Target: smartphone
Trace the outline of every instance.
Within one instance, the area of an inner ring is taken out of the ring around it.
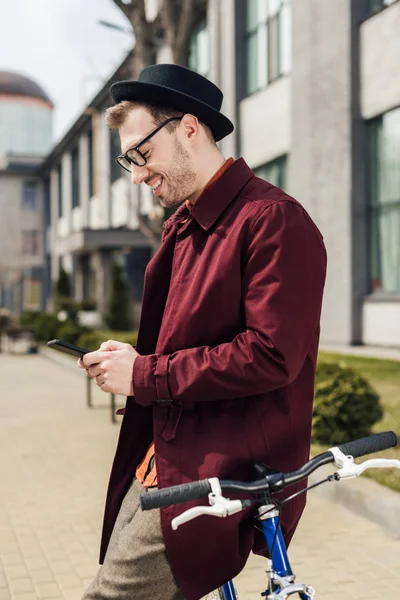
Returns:
[[[90,351],[61,340],[55,339],[47,343],[48,347],[52,348],[57,350],[80,358]]]

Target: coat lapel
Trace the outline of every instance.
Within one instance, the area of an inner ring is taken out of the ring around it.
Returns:
[[[163,240],[161,246],[149,263],[146,270],[142,303],[142,307],[136,349],[139,354],[145,355],[154,353],[156,348],[159,333],[169,290],[174,251],[177,231],[177,223],[184,214],[188,212],[186,207],[183,204],[164,225]]]

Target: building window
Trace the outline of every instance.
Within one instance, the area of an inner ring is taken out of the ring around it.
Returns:
[[[36,311],[40,310],[41,306],[41,282],[38,280],[24,279],[23,284],[23,310],[32,310]]]
[[[369,151],[368,164],[368,180],[369,244],[369,260],[370,292],[400,293],[400,108],[386,113],[368,124]]]
[[[72,208],[78,207],[80,203],[80,188],[79,165],[79,157],[80,155],[79,150],[79,146],[76,146],[71,153],[71,179],[72,201]]]
[[[253,170],[256,175],[257,176],[282,189],[285,189],[286,185],[286,156],[282,156]]]
[[[38,182],[34,180],[27,180],[23,182],[23,190],[22,205],[24,210],[36,211],[38,210],[39,194],[39,189]]]
[[[205,77],[209,77],[210,71],[210,57],[209,36],[206,21],[202,21],[194,30],[191,37],[189,47],[189,67]]]
[[[374,14],[391,5],[392,4],[398,0],[369,0],[368,9],[370,15]]]
[[[123,171],[121,167],[116,163],[115,159],[121,152],[119,136],[115,130],[110,130],[110,178],[112,183],[118,179],[123,176]]]
[[[50,183],[50,179],[47,175],[43,181],[43,204],[44,224],[46,227],[51,225],[51,211],[50,207],[51,201],[50,195],[51,195],[50,189],[51,189]]]
[[[60,163],[58,167],[58,218],[61,218],[63,214],[63,192],[62,194],[63,187],[63,183],[62,178],[63,180],[62,164]]]
[[[247,0],[245,18],[246,27],[245,31],[246,51],[246,93],[251,94],[268,86],[268,84],[290,71],[291,65],[291,11],[290,0]]]
[[[35,257],[39,255],[39,230],[22,230],[22,252],[23,256]]]
[[[89,198],[93,197],[94,191],[94,171],[93,164],[94,154],[93,141],[94,139],[93,134],[93,130],[91,129],[88,134],[88,164],[89,174],[88,172],[89,178]]]

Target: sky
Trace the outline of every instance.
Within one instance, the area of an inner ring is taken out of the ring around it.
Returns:
[[[13,71],[32,79],[43,88],[55,106],[53,114],[53,138],[54,144],[65,134],[88,103],[116,69],[132,46],[133,40],[130,34],[112,30],[99,24],[98,20],[106,20],[129,29],[129,23],[112,0],[0,0],[0,70]]]

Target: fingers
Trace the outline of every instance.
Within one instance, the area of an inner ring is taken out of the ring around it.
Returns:
[[[104,374],[99,374],[99,375],[95,377],[96,384],[100,387],[105,383],[105,379]]]
[[[128,345],[125,343],[119,342],[115,340],[109,340],[107,341],[102,343],[100,347],[101,352],[102,351],[110,351],[119,350],[124,348]]]
[[[86,369],[86,375],[91,378],[95,378],[100,375],[102,375],[104,374],[104,370],[99,367],[98,365],[94,365],[94,366],[87,368]]]
[[[99,363],[106,358],[107,358],[107,355],[104,350],[97,350],[97,351],[86,353],[80,360],[83,366],[83,368],[87,368],[91,366]],[[79,361],[78,364],[79,366]]]

